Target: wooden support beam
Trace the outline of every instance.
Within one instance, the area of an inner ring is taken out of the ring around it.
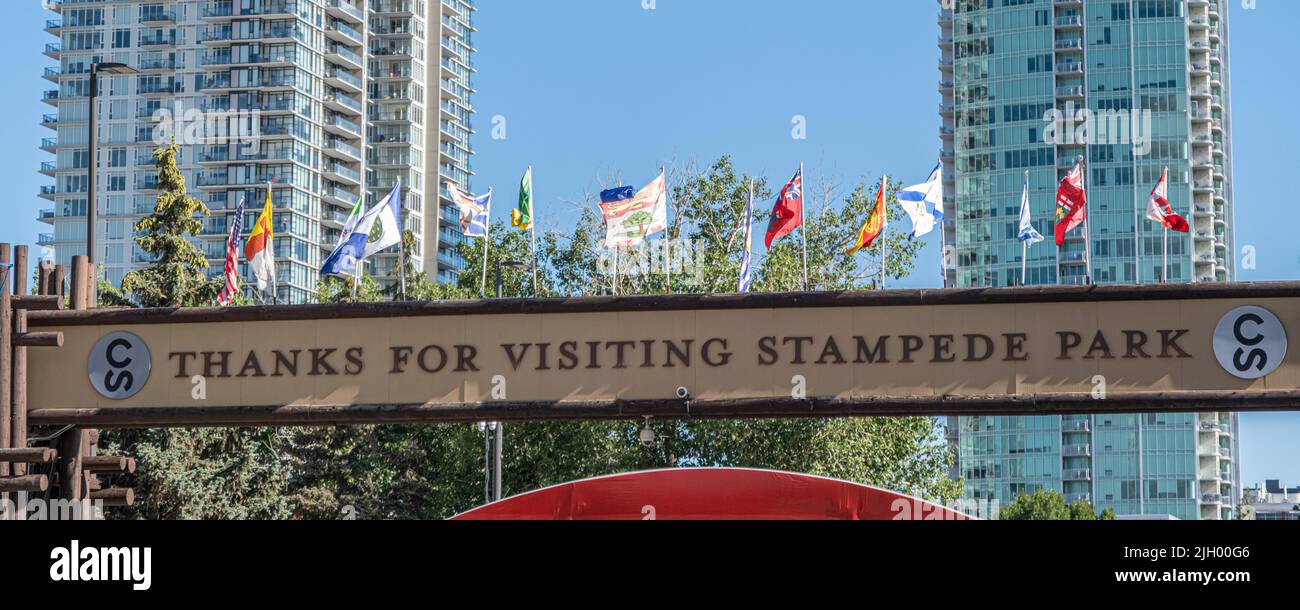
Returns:
[[[49,482],[48,475],[29,475],[14,477],[0,477],[0,491],[10,493],[24,492],[33,493],[38,493],[45,492],[49,486]]]
[[[57,348],[63,346],[64,337],[62,332],[40,332],[30,333],[24,332],[24,334],[15,334],[13,346],[21,348],[26,347],[52,347]]]
[[[42,311],[58,311],[63,310],[63,300],[56,296],[30,295],[16,295],[12,301],[12,307],[17,310]]]
[[[136,464],[134,458],[107,456],[84,457],[82,463],[83,469],[88,472],[97,474],[120,473],[130,474],[135,472]]]
[[[103,507],[125,507],[133,505],[134,501],[134,490],[130,488],[109,488],[90,492],[90,500],[93,502],[102,502]]]
[[[12,415],[11,404],[12,394],[13,336],[11,300],[12,280],[16,272],[12,265],[11,246],[7,243],[0,243],[0,449],[11,448],[12,428]],[[0,477],[7,477],[12,473],[9,463],[0,463]],[[0,500],[8,500],[8,496],[0,495]],[[0,494],[8,490],[0,489]]]
[[[49,260],[42,260],[38,265],[37,285],[35,287],[35,294],[43,296],[50,296],[51,292],[47,292],[51,284],[54,267],[53,262]]]
[[[66,274],[66,269],[64,265],[59,264],[55,266],[53,275],[51,277],[51,286],[48,294],[56,295],[62,298],[68,296],[64,287]]]
[[[72,261],[72,278],[69,284],[72,310],[86,310],[90,308],[89,295],[87,289],[89,285],[89,264],[86,256],[73,256]]]
[[[85,474],[82,467],[88,435],[85,429],[73,429],[64,433],[60,440],[60,484],[59,495],[60,499],[80,501],[86,498]]]
[[[27,422],[28,396],[27,345],[24,338],[47,333],[28,334],[28,312],[25,306],[32,297],[28,295],[28,246],[17,246],[15,250],[15,268],[17,272],[14,277],[12,333],[14,338],[11,384],[12,384],[10,417],[12,417],[9,447],[22,450],[27,448],[28,427]],[[11,466],[11,474],[17,476],[28,475],[27,463],[16,463]],[[26,501],[25,494],[20,494],[18,500],[25,505]],[[51,300],[51,304],[58,306],[57,300]],[[62,337],[58,337],[59,347],[62,343]]]
[[[32,464],[53,462],[57,457],[57,453],[54,449],[48,448],[32,448],[28,449],[20,448],[11,448],[7,449],[0,449],[0,462],[7,462],[17,464]]]

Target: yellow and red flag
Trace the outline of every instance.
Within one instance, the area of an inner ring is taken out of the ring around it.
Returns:
[[[249,266],[255,277],[260,291],[265,292],[274,284],[275,278],[273,215],[272,192],[268,183],[267,198],[262,212],[253,228],[245,248],[245,259],[249,262]]]
[[[850,256],[865,248],[869,247],[883,234],[887,220],[887,195],[889,183],[885,175],[879,189],[875,206],[865,223],[858,233],[854,247],[847,252]]]

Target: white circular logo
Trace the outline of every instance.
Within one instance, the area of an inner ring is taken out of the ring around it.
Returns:
[[[1223,368],[1235,377],[1248,380],[1260,379],[1276,371],[1285,358],[1288,345],[1286,331],[1278,317],[1268,310],[1258,307],[1248,306],[1233,310],[1222,319],[1216,328],[1213,337],[1213,346],[1216,357]]]
[[[139,337],[131,333],[118,331],[104,336],[92,347],[88,361],[88,372],[91,384],[102,396],[114,400],[124,400],[137,394],[147,383],[151,370],[151,355],[145,342]]]

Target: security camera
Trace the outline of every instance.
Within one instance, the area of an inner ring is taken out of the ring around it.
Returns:
[[[683,400],[689,399],[691,396],[690,390],[685,387],[678,387],[676,391],[677,398]]]

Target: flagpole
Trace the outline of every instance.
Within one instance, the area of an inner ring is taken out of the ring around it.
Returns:
[[[611,294],[616,297],[618,293],[618,278],[619,248],[615,245],[612,249],[613,251],[613,270],[611,288]]]
[[[537,261],[536,230],[538,220],[537,215],[538,208],[537,191],[535,185],[535,178],[531,164],[528,169],[530,193],[530,226],[532,259],[533,291],[533,297],[538,299],[539,295],[538,284]]]
[[[882,180],[880,188],[886,191],[881,197],[881,201],[884,208],[881,212],[882,214],[882,229],[879,237],[881,245],[881,270],[880,287],[882,291],[886,289],[887,273],[887,230],[889,225],[888,212],[888,176],[886,175]]]
[[[1168,246],[1168,240],[1169,230],[1167,226],[1163,229],[1163,252],[1162,275],[1162,283],[1169,283],[1169,278]]]
[[[480,294],[482,298],[486,298],[486,292],[487,274],[491,228],[491,199],[489,198],[485,226],[484,247],[482,277]],[[489,190],[489,196],[490,198],[491,190]]]
[[[665,245],[666,281],[666,291],[669,295],[674,293],[672,282],[672,263],[673,261],[671,251],[672,240],[671,231],[671,218],[668,218],[665,230],[665,237],[664,241]],[[670,192],[668,178],[666,171],[666,164],[660,168],[664,176],[665,202],[665,212],[666,218],[670,211],[669,200]]]
[[[1085,217],[1084,223],[1085,245],[1085,283],[1093,286],[1091,248],[1089,204],[1087,194],[1087,179],[1086,175],[1087,169],[1085,157],[1079,156],[1079,166],[1081,170],[1080,183],[1084,193]]]
[[[1028,246],[1028,242],[1022,238],[1022,272],[1019,285],[1023,286],[1027,285],[1027,280]],[[1026,169],[1024,181],[1024,191],[1025,203],[1028,203],[1029,184],[1030,176],[1030,171]],[[1032,223],[1032,207],[1030,207],[1030,215]]]
[[[362,280],[364,260],[357,260],[354,272],[354,281],[352,286],[351,295],[352,300],[356,301],[358,297],[358,287]],[[365,213],[365,196],[367,192],[363,184],[361,191],[361,201],[359,214],[358,218],[364,217]]]
[[[801,161],[799,173],[801,206],[800,213],[800,224],[802,244],[803,283],[805,291],[810,291],[808,266],[807,247],[807,235],[806,212],[807,199],[804,195],[806,194],[806,179],[804,171],[804,163]]]
[[[271,262],[271,279],[270,286],[273,305],[278,305],[278,291],[277,289],[278,279],[276,275],[276,268],[274,252],[274,206],[272,194],[273,188],[273,182],[268,180],[268,200],[272,200],[272,211],[270,220],[271,228],[270,237],[267,244]]]

